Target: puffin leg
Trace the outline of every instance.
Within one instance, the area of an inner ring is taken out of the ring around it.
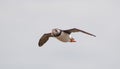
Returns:
[[[71,37],[70,42],[76,42],[76,41],[73,37],[72,39]]]

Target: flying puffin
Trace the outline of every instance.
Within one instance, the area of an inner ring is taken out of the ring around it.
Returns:
[[[63,42],[76,42],[74,38],[70,36],[72,35],[69,34],[76,32],[81,32],[89,35],[92,36],[96,37],[96,36],[92,34],[82,30],[75,28],[70,29],[66,30],[62,30],[57,28],[54,29],[53,28],[51,33],[47,33],[43,34],[43,35],[40,39],[38,43],[39,47],[43,46],[47,41],[48,41],[49,37],[54,37]]]

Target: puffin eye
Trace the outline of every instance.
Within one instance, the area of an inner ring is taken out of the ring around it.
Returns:
[[[56,32],[57,32],[56,28],[55,31]]]

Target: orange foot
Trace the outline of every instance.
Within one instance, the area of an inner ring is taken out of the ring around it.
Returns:
[[[74,38],[72,38],[71,37],[70,42],[76,42]]]

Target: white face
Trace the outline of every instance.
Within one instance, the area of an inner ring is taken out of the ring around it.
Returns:
[[[53,35],[57,35],[60,34],[60,30],[58,29],[52,29],[52,33]]]

